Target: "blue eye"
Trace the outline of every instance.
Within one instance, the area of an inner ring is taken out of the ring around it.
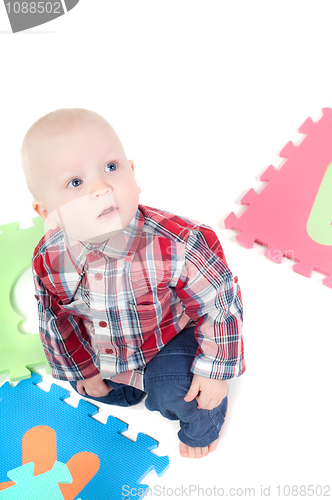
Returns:
[[[117,169],[117,165],[116,164],[112,162],[112,163],[107,164],[106,168],[105,170],[109,172],[111,171],[115,171]]]
[[[82,182],[81,179],[77,178],[76,178],[69,182],[70,183],[66,186],[68,187],[75,188],[80,186]]]

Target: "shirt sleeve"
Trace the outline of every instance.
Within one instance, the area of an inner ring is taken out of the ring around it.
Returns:
[[[42,269],[41,262],[41,255],[38,260],[34,261],[33,266],[33,276],[36,295],[35,296],[38,302],[39,332],[47,360],[51,368],[52,376],[57,379],[72,381],[90,378],[100,373],[97,367],[97,357],[91,347],[89,339],[89,334],[84,323],[84,317],[70,313],[64,309],[61,300],[47,288],[47,284],[48,280],[46,271]]]
[[[192,231],[188,238],[185,253],[185,261],[180,278],[176,287],[177,293],[185,309],[186,314],[197,323],[195,333],[199,346],[191,371],[195,374],[214,379],[229,379],[242,374],[245,370],[245,363],[243,353],[242,325],[243,319],[243,309],[240,289],[237,278],[233,276],[227,265],[223,251],[219,241],[212,229],[200,226],[198,231]]]

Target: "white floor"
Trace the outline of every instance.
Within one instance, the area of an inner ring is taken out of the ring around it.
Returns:
[[[165,2],[98,0],[98,12],[91,10],[91,2],[81,0],[73,10],[47,26],[14,35],[9,34],[4,8],[0,6],[0,37],[2,60],[0,133],[2,138],[0,180],[3,187],[0,202],[0,225],[19,220],[23,227],[30,225],[34,215],[19,162],[19,150],[24,134],[34,120],[54,109],[65,107],[83,107],[97,111],[112,123],[124,144],[128,157],[134,159],[136,176],[142,189],[141,203],[191,217],[212,226],[219,236],[231,269],[239,277],[244,303],[244,335],[247,370],[243,376],[230,382],[228,418],[217,450],[208,457],[198,460],[180,458],[178,451],[177,424],[146,410],[142,404],[133,409],[111,408],[110,413],[129,423],[128,437],[135,439],[137,432],[144,432],[160,441],[156,453],[170,455],[170,469],[159,479],[152,472],[144,481],[151,486],[151,498],[218,498],[222,496],[288,498],[296,496],[318,498],[332,495],[331,474],[331,304],[332,290],[322,285],[323,276],[315,272],[310,280],[294,273],[289,259],[278,265],[267,260],[260,245],[249,251],[236,242],[234,231],[224,229],[222,221],[232,210],[238,215],[246,208],[240,205],[240,198],[252,187],[260,191],[264,185],[258,178],[270,163],[280,168],[278,153],[290,139],[297,143],[302,139],[296,131],[309,115],[318,121],[323,107],[332,107],[331,24],[332,7],[330,1],[309,2],[282,0],[275,2],[238,0],[231,2],[186,0]],[[105,421],[108,409],[103,407],[99,417]]]

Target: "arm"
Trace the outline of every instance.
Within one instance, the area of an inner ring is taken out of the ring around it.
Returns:
[[[187,314],[193,321],[197,322],[196,333],[199,348],[191,370],[194,374],[192,386],[186,397],[188,402],[201,393],[197,398],[199,405],[203,408],[211,409],[219,404],[227,392],[227,384],[226,379],[241,375],[245,370],[243,355],[242,324],[242,305],[240,289],[228,267],[218,238],[210,228],[199,227],[200,231],[193,234],[188,238],[186,249],[185,264],[180,278],[176,287],[177,293],[181,300]]]
[[[59,299],[47,290],[37,273],[33,269],[33,273],[36,295],[38,302],[39,324],[39,331],[43,346],[48,362],[51,367],[53,377],[66,380],[77,380],[77,391],[83,396],[87,395],[95,397],[102,397],[107,395],[111,389],[104,381],[96,365],[96,356],[90,345],[83,318],[64,311],[59,303]]]
[[[54,378],[71,381],[90,378],[99,374],[96,356],[89,342],[89,336],[84,323],[84,318],[66,311],[62,306],[61,300],[54,293],[49,285],[46,271],[44,270],[40,259],[34,261],[33,270],[33,275],[36,294],[35,296],[38,302],[39,331],[43,347]]]

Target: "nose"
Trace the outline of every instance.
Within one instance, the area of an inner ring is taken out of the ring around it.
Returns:
[[[112,193],[112,189],[109,185],[105,186],[104,182],[103,184],[99,183],[100,184],[95,184],[91,189],[90,194],[90,198],[93,200],[95,200],[107,194]]]

